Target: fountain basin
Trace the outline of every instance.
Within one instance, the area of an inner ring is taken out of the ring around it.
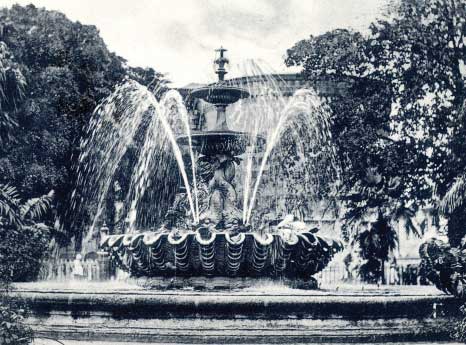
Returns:
[[[286,278],[308,280],[316,273],[324,269],[336,253],[342,249],[342,244],[338,241],[318,236],[310,232],[262,234],[256,232],[240,233],[232,236],[229,232],[214,232],[186,231],[181,233],[173,232],[149,232],[121,235],[112,235],[105,238],[101,245],[123,270],[130,272],[132,276],[139,277],[175,276],[188,277],[266,277],[274,279]]]
[[[123,342],[167,344],[251,344],[372,343],[418,341],[432,342],[449,340],[449,327],[459,316],[459,301],[452,297],[441,294],[432,287],[389,287],[379,290],[374,286],[363,291],[359,289],[308,292],[300,290],[258,291],[199,292],[185,291],[169,292],[122,288],[115,284],[112,290],[106,282],[88,291],[85,284],[77,282],[75,289],[47,286],[42,288],[34,284],[21,284],[16,291],[17,296],[28,302],[30,313],[26,322],[32,326],[37,336],[49,337],[61,340],[79,340],[86,344],[92,341]]]
[[[246,150],[247,146],[251,145],[254,141],[254,137],[247,133],[227,130],[217,131],[195,132],[191,133],[191,142],[196,151],[206,156],[219,155],[237,156],[243,154]],[[180,145],[188,146],[189,142],[188,136],[181,136],[176,140]],[[259,137],[259,143],[264,142]]]
[[[255,142],[260,147],[265,144],[265,139],[259,136],[255,137],[247,133],[227,130],[222,131],[212,131],[200,132],[196,131],[191,133],[191,142],[196,151],[204,155],[210,156],[220,154],[220,155],[224,154],[230,156],[237,156],[243,154],[246,150],[247,147]],[[177,140],[178,143],[182,145],[188,146],[189,142],[188,136],[180,136]]]
[[[217,83],[208,86],[196,89],[191,92],[191,96],[194,98],[199,98],[209,103],[217,105],[228,105],[236,102],[240,99],[249,97],[249,92],[239,87],[229,86],[222,83]]]

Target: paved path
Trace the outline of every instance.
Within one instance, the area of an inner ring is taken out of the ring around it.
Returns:
[[[161,345],[161,343],[146,343],[124,342],[110,342],[92,341],[94,342],[84,341],[64,340],[59,343],[55,341],[43,339],[38,339],[34,341],[33,345],[61,345],[59,344],[68,345],[82,345],[86,344],[95,345]],[[463,343],[453,342],[434,342],[430,343],[418,342],[388,342],[386,343],[352,343],[352,345],[381,345],[379,344],[388,345],[450,345],[464,345]],[[310,344],[296,343],[289,343],[286,345],[308,345]],[[335,345],[335,343],[322,343],[319,345]],[[197,345],[195,344],[187,344],[183,343],[182,345]],[[241,344],[244,345],[255,345],[253,344]],[[175,344],[165,344],[168,345],[177,345]],[[260,344],[263,345],[268,345],[266,344]]]

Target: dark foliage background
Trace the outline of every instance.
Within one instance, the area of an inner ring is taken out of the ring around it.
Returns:
[[[164,80],[161,74],[149,68],[138,68],[128,67],[125,60],[108,50],[96,27],[70,21],[63,14],[35,7],[31,5],[24,7],[16,5],[9,9],[5,8],[0,11],[0,40],[10,52],[12,66],[23,76],[25,84],[22,96],[4,106],[2,110],[8,113],[14,128],[8,138],[0,148],[0,183],[9,183],[18,189],[22,197],[26,199],[48,193],[52,188],[55,192],[55,214],[62,220],[62,227],[73,233],[76,229],[67,229],[66,211],[70,195],[75,183],[74,168],[79,152],[79,141],[85,130],[90,116],[98,103],[111,93],[116,84],[127,78],[135,79],[155,92]]]
[[[79,227],[85,219],[77,220],[75,228],[71,228],[68,210],[70,195],[75,185],[76,160],[79,154],[79,142],[87,127],[90,116],[98,103],[112,92],[117,84],[129,78],[137,81],[156,93],[163,89],[166,82],[161,74],[150,68],[129,67],[124,59],[108,50],[96,27],[70,21],[63,14],[30,5],[25,7],[17,6],[0,9],[0,285],[0,344],[29,344],[33,333],[22,322],[27,312],[25,307],[9,297],[10,282],[35,280],[42,261],[51,251],[50,245],[52,238],[65,241],[80,231]]]
[[[390,3],[385,17],[371,24],[369,34],[365,35],[345,29],[339,29],[300,41],[287,51],[286,64],[302,66],[304,76],[310,80],[319,77],[353,81],[347,93],[331,102],[334,118],[333,133],[342,167],[341,187],[337,197],[345,207],[345,236],[361,239],[361,232],[369,234],[361,225],[370,222],[371,215],[377,215],[392,223],[402,219],[408,232],[420,234],[424,228],[414,226],[412,220],[417,210],[427,205],[436,207],[440,199],[444,205],[440,209],[448,221],[447,232],[452,246],[458,246],[466,231],[465,223],[466,217],[464,202],[466,196],[465,157],[465,72],[461,70],[466,58],[466,2],[453,0],[401,0]],[[372,231],[374,240],[390,231],[394,237],[392,225]],[[438,217],[439,209],[434,207],[434,218]]]

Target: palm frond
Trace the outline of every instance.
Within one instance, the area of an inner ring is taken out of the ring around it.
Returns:
[[[413,235],[419,238],[421,238],[424,232],[423,228],[418,225],[416,219],[416,208],[412,206],[408,207],[403,204],[396,207],[393,213],[392,220],[394,223],[400,220],[404,222],[404,230],[408,236]],[[391,226],[396,227],[395,224]]]
[[[0,111],[0,146],[2,146],[9,141],[11,141],[13,138],[11,134],[14,129],[18,126],[16,121],[6,112],[4,112]]]
[[[52,230],[53,229],[49,226],[43,223],[34,223],[31,225],[26,225],[22,228],[25,229],[27,229],[33,231],[33,232],[50,233]]]
[[[441,213],[446,214],[453,212],[457,208],[462,205],[466,197],[466,174],[457,177],[439,204],[439,209]]]
[[[22,220],[20,214],[20,200],[18,192],[15,187],[7,184],[0,184],[0,218],[5,218],[10,225],[17,226],[22,226]]]
[[[418,226],[414,219],[415,218],[407,218],[406,217],[404,226],[406,234],[409,236],[413,235],[419,238],[421,238],[424,232],[423,227]]]
[[[399,245],[399,241],[398,236],[395,229],[391,227],[390,228],[390,232],[385,238],[389,252],[393,252],[398,246]]]
[[[33,198],[28,200],[21,206],[20,211],[21,218],[24,220],[33,220],[41,218],[49,209],[54,195],[54,191],[52,190],[46,195],[37,198]]]

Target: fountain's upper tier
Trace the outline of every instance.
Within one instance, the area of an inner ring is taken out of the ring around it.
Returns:
[[[240,99],[249,97],[249,93],[244,89],[227,85],[222,80],[209,86],[196,89],[191,92],[191,97],[201,99],[209,103],[214,104],[217,110],[217,118],[215,128],[207,131],[199,131],[193,132],[190,136],[182,136],[177,139],[177,142],[182,145],[189,145],[189,139],[191,139],[191,143],[195,150],[202,154],[207,156],[218,155],[237,156],[242,154],[246,151],[246,147],[254,143],[255,139],[258,145],[262,144],[263,139],[259,138],[257,139],[248,133],[232,131],[228,129],[226,118],[225,107],[236,102]]]
[[[249,97],[249,92],[241,88],[229,86],[222,82],[219,82],[214,84],[204,87],[196,89],[191,92],[191,96],[194,98],[198,98],[215,105],[228,105],[236,102],[240,99],[247,98]]]

